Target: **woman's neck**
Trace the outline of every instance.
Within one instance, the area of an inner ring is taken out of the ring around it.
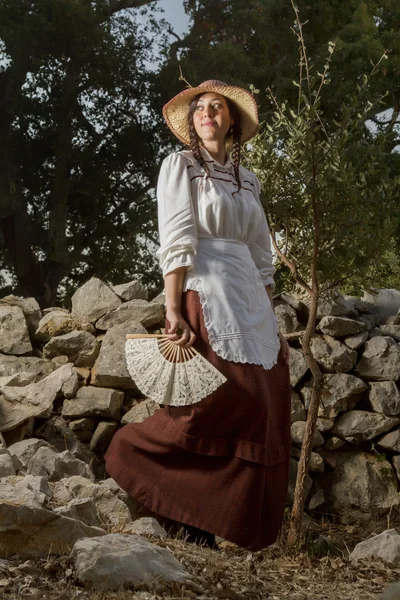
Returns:
[[[203,140],[203,146],[215,161],[222,165],[226,163],[227,158],[227,154],[225,146],[225,142],[223,143],[217,141],[213,142],[207,141],[205,144]]]

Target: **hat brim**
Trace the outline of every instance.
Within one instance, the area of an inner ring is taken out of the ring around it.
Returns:
[[[205,82],[194,88],[189,88],[184,90],[169,101],[163,108],[163,116],[168,126],[180,141],[186,145],[190,145],[188,117],[189,107],[192,100],[196,95],[211,92],[220,94],[228,98],[235,104],[239,111],[241,116],[241,126],[242,130],[241,143],[248,141],[257,133],[259,127],[258,112],[256,103],[252,94],[243,88],[226,84],[215,80]]]

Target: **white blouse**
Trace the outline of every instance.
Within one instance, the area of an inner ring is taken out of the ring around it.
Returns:
[[[260,185],[254,174],[240,165],[240,178],[242,187],[238,192],[231,158],[222,166],[203,149],[203,154],[210,171],[209,177],[189,150],[173,153],[164,160],[159,177],[157,191],[159,232],[161,246],[157,253],[164,276],[179,267],[187,267],[184,290],[192,289],[199,293],[210,344],[217,354],[229,360],[263,365],[266,369],[271,368],[276,362],[280,346],[275,317],[264,285],[274,286],[272,255],[269,228],[259,199]]]

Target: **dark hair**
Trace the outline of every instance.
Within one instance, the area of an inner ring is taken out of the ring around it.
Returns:
[[[232,137],[232,150],[231,154],[235,177],[239,191],[241,188],[239,173],[241,146],[240,142],[242,133],[241,124],[241,117],[240,112],[236,105],[228,98],[223,96],[227,104],[231,116],[234,120],[231,130],[233,132],[228,134]],[[201,153],[200,148],[199,138],[196,132],[194,124],[193,117],[199,99],[205,92],[195,96],[190,103],[188,115],[188,121],[190,144],[190,148],[195,158],[196,158],[209,176],[210,174],[208,166]]]

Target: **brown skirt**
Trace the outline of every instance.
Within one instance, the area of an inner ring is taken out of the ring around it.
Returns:
[[[106,454],[106,468],[110,476],[135,499],[153,512],[176,521],[202,529],[254,551],[264,548],[276,540],[281,527],[287,491],[290,450],[290,391],[289,370],[279,355],[277,364],[269,371],[258,365],[233,363],[218,357],[209,345],[198,294],[192,290],[183,294],[182,314],[196,334],[195,348],[229,379],[216,391],[196,404],[183,407],[163,407],[142,423],[126,425],[116,433]]]

